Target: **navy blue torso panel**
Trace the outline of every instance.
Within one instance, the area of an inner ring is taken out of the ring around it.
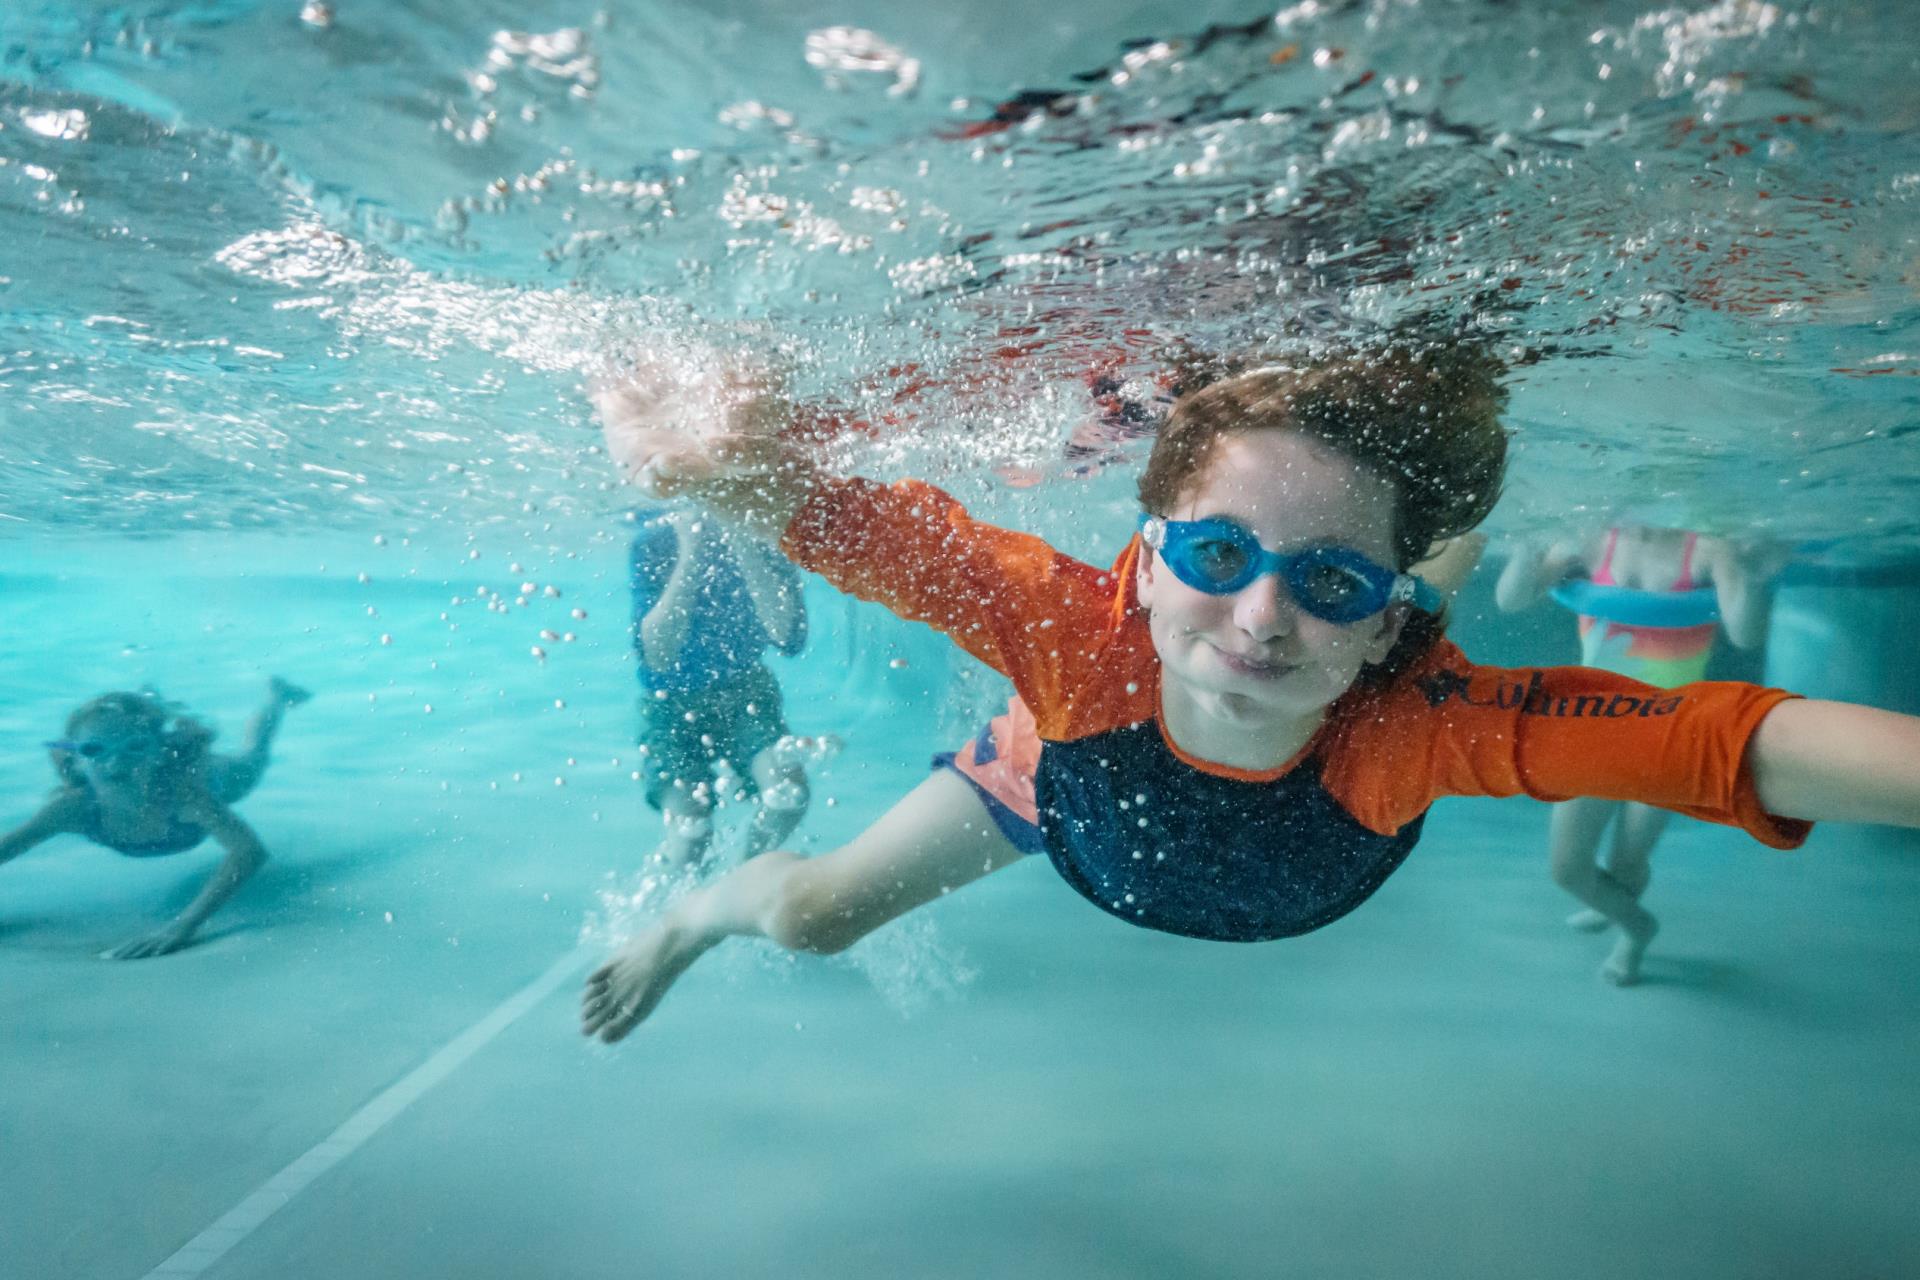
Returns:
[[[1177,759],[1150,721],[1070,742],[1045,742],[1036,776],[1036,796],[1044,845],[1056,869],[1082,896],[1131,924],[1197,938],[1228,941],[1261,941],[1302,934],[1324,926],[1360,905],[1400,866],[1419,838],[1423,816],[1389,837],[1370,831],[1346,812],[1322,785],[1318,762],[1310,759],[1271,782],[1245,782],[1204,773]]]
[[[194,849],[208,837],[204,828],[190,822],[184,822],[176,818],[170,820],[170,829],[165,836],[150,842],[118,842],[102,839],[97,842],[124,855],[136,857],[163,856]]]

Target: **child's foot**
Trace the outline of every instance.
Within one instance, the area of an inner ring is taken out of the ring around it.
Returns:
[[[645,865],[671,873],[687,870],[698,870],[705,862],[713,838],[713,822],[707,815],[689,815],[669,812],[665,820],[665,835],[645,860]]]
[[[272,676],[270,680],[270,694],[284,705],[290,707],[299,705],[311,699],[312,695],[309,690],[293,684],[278,676]]]
[[[656,923],[631,940],[616,956],[589,976],[582,997],[582,1033],[611,1044],[621,1039],[648,1016],[674,982],[707,947],[687,943],[677,931]]]
[[[1574,930],[1585,933],[1596,933],[1603,932],[1611,926],[1611,920],[1602,913],[1591,909],[1582,909],[1569,915],[1565,923]]]
[[[1643,909],[1636,920],[1622,924],[1619,938],[1601,971],[1601,978],[1616,986],[1629,986],[1638,983],[1642,963],[1646,950],[1658,932],[1658,921]]]
[[[670,837],[662,841],[645,859],[643,864],[646,869],[672,875],[684,872],[700,870],[705,863],[709,841],[694,842]]]

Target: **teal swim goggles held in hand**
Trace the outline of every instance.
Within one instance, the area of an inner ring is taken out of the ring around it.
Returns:
[[[1158,553],[1177,578],[1190,588],[1211,595],[1232,595],[1265,574],[1278,573],[1295,603],[1311,616],[1336,625],[1351,624],[1379,613],[1393,602],[1410,602],[1428,612],[1439,612],[1442,602],[1438,592],[1416,577],[1381,566],[1354,549],[1338,546],[1315,546],[1290,554],[1266,551],[1251,531],[1229,520],[1217,517],[1194,521],[1175,521],[1143,513],[1138,521],[1143,542]]]

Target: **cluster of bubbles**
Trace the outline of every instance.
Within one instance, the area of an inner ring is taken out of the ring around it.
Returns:
[[[1815,487],[1785,463],[1813,448],[1840,458],[1859,500],[1798,518],[1913,536],[1878,459],[1899,422],[1893,391],[1914,363],[1911,211],[1920,183],[1899,150],[1904,64],[1880,32],[1899,25],[1895,0],[1810,5],[1740,0],[1636,13],[1358,0],[1294,4],[1236,25],[1097,34],[1106,14],[1057,15],[1085,30],[1033,89],[998,80],[1002,51],[958,16],[927,13],[888,30],[839,25],[669,33],[618,13],[503,31],[430,30],[409,12],[307,5],[274,47],[279,113],[250,117],[266,87],[242,27],[159,12],[24,29],[25,57],[0,78],[0,187],[27,193],[0,234],[37,244],[79,297],[52,300],[32,359],[0,355],[0,378],[33,408],[8,450],[45,492],[22,517],[206,527],[394,515],[497,521],[523,500],[583,522],[616,500],[585,444],[576,380],[609,351],[666,326],[725,334],[743,314],[791,336],[800,392],[837,395],[873,442],[922,430],[945,437],[952,468],[1050,481],[1080,470],[1063,440],[1077,415],[1054,392],[1098,368],[1123,382],[1153,377],[1169,345],[1284,345],[1463,316],[1510,352],[1639,361],[1703,348],[1744,395],[1762,371],[1791,430],[1756,432],[1706,460],[1623,416],[1561,418],[1576,365],[1529,377],[1515,406],[1539,465],[1562,474],[1595,447],[1645,455],[1623,487],[1750,493],[1755,475]],[[305,122],[344,65],[385,77],[363,134],[317,137]],[[163,291],[181,263],[212,260],[234,278],[232,303],[215,317]],[[84,262],[105,242],[151,298],[92,297]],[[713,87],[672,60],[702,42],[729,50]],[[103,438],[79,458],[56,447],[76,414]],[[453,150],[406,140],[436,112]],[[327,371],[353,359],[351,385]]]

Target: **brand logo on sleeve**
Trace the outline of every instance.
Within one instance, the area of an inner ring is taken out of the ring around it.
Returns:
[[[1621,693],[1555,694],[1545,688],[1542,672],[1531,672],[1527,681],[1480,681],[1477,689],[1473,678],[1461,672],[1441,670],[1419,681],[1417,685],[1430,706],[1437,708],[1455,699],[1468,706],[1518,710],[1520,714],[1556,718],[1616,719],[1665,716],[1673,713],[1686,701],[1684,696],[1663,691],[1644,695]]]

